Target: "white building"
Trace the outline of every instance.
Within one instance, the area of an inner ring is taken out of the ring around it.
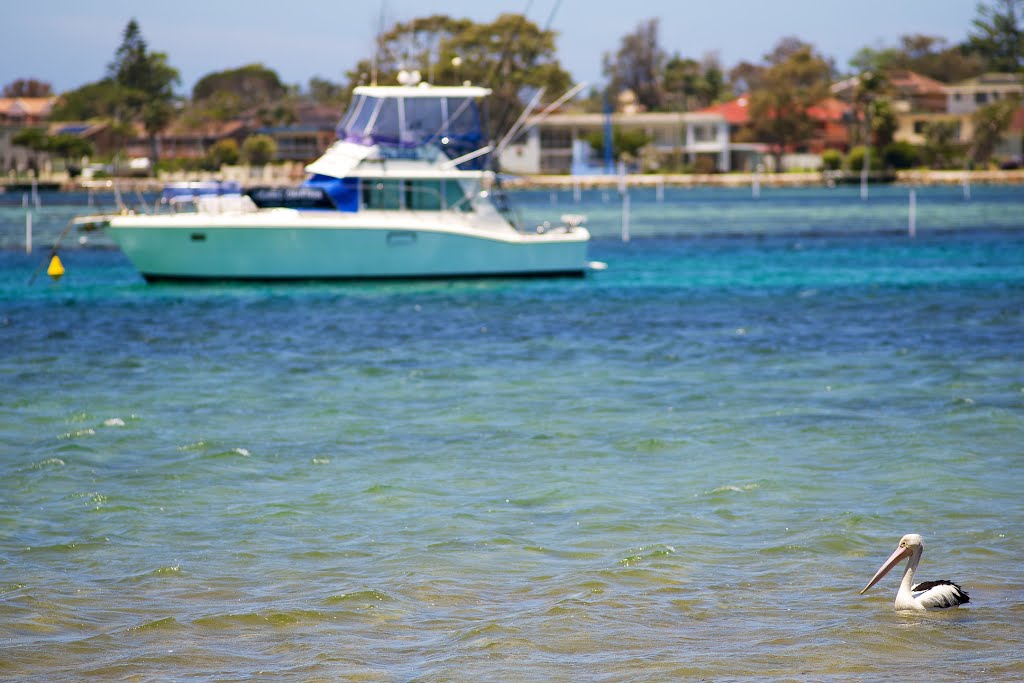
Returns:
[[[710,157],[717,171],[726,172],[733,168],[733,153],[743,151],[752,145],[734,145],[730,143],[728,123],[722,115],[705,113],[657,112],[627,113],[618,112],[611,115],[612,127],[625,131],[639,131],[644,133],[659,156],[668,159],[677,159],[693,164],[701,157]],[[542,120],[530,119],[527,125],[528,132],[518,138],[506,148],[501,157],[502,168],[509,172],[527,174],[562,174],[572,172],[575,150],[585,149],[591,134],[603,134],[606,115],[599,113],[559,113],[550,115]]]
[[[964,114],[971,113],[980,108],[1013,96],[1024,97],[1024,82],[1019,74],[1009,73],[989,73],[955,84],[946,86],[947,96],[947,112],[951,114]]]

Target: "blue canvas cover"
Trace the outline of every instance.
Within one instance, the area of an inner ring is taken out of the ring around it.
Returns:
[[[321,188],[329,197],[337,210],[345,212],[355,212],[359,210],[359,184],[357,178],[335,178],[318,174],[314,174],[303,182],[303,186]]]

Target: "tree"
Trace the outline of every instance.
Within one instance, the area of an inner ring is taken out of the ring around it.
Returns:
[[[26,147],[36,152],[50,152],[62,158],[69,173],[74,174],[74,166],[71,160],[93,154],[93,147],[90,142],[73,134],[63,133],[53,136],[48,135],[40,128],[23,128],[12,137],[12,143],[16,145]]]
[[[210,104],[226,113],[228,118],[235,116],[248,109],[271,105],[279,101],[287,95],[287,89],[275,71],[257,63],[236,68],[207,74],[196,83],[192,91],[193,104]]]
[[[757,139],[768,144],[771,152],[776,160],[776,169],[780,171],[782,154],[788,149],[799,147],[812,136],[817,124],[808,112],[811,107],[828,96],[831,71],[830,63],[814,52],[812,46],[788,38],[782,40],[766,58],[771,65],[764,71],[762,85],[751,93],[749,109],[753,132]]]
[[[49,138],[42,129],[36,128],[23,128],[12,136],[11,141],[14,145],[25,147],[36,152],[43,152],[48,150]],[[39,173],[38,168],[35,158],[29,161],[31,169],[37,177]]]
[[[460,83],[464,80],[474,80],[486,86],[492,86],[493,78],[485,79],[481,78],[487,71],[480,72],[473,64],[462,64],[462,56],[458,50],[459,36],[475,25],[469,19],[457,19],[441,13],[397,23],[387,31],[377,36],[376,53],[373,59],[360,61],[356,70],[348,75],[354,83],[394,83],[399,70],[418,71],[427,82],[438,84]],[[500,36],[498,40],[502,45],[511,40],[511,36]],[[451,60],[457,56],[460,62],[452,67]],[[446,72],[442,76],[437,71],[442,69]]]
[[[349,98],[348,90],[342,85],[319,77],[311,77],[308,83],[307,90],[307,97],[316,104],[333,105],[340,107],[344,107],[348,102]]]
[[[241,150],[242,157],[251,165],[258,166],[267,164],[273,159],[277,151],[277,146],[274,140],[270,136],[260,134],[247,137],[243,142]]]
[[[659,19],[653,18],[640,23],[633,32],[622,37],[620,47],[614,57],[606,53],[604,59],[604,74],[609,78],[609,87],[613,95],[627,89],[633,90],[639,104],[647,110],[659,110],[665,101],[665,94],[661,80],[666,61],[666,55],[658,43]]]
[[[725,79],[716,54],[706,54],[702,63],[690,58],[682,58],[677,52],[665,64],[662,79],[664,94],[664,104],[670,108],[686,111],[709,106],[721,98],[725,90]]]
[[[991,5],[979,4],[977,9],[978,15],[972,22],[972,29],[968,39],[968,47],[984,59],[989,70],[1004,72],[1018,72],[1024,67],[1024,6],[1024,0],[994,0]]]
[[[871,142],[876,149],[881,149],[891,144],[900,124],[889,100],[885,99],[879,99],[871,102],[869,106],[869,119],[872,137]]]
[[[1002,100],[978,109],[972,115],[974,131],[971,157],[976,163],[984,163],[988,161],[1002,140],[1012,121],[1016,110],[1021,104],[1020,98],[1015,97]]]
[[[436,15],[398,24],[378,36],[376,58],[362,60],[348,74],[352,85],[371,82],[394,83],[400,70],[418,70],[423,78],[436,84],[450,84],[470,81],[493,89],[490,105],[489,134],[498,140],[508,131],[520,114],[530,93],[543,87],[552,101],[570,86],[570,78],[556,59],[555,32],[541,29],[521,14],[502,14],[492,23],[479,24],[466,19],[456,19],[443,15]]]
[[[958,123],[954,121],[940,121],[931,121],[926,125],[924,131],[925,143],[923,149],[923,154],[926,164],[933,168],[946,168],[952,166],[958,153],[958,146],[956,142],[958,137]]]
[[[136,19],[131,19],[124,29],[122,40],[108,69],[108,79],[118,86],[118,97],[114,113],[115,121],[141,120],[150,141],[153,168],[159,156],[157,136],[167,125],[173,116],[174,84],[180,80],[177,70],[167,64],[167,54],[149,51]]]
[[[120,93],[118,86],[110,79],[103,79],[61,94],[51,112],[51,119],[59,121],[82,121],[101,118],[113,118],[115,112],[118,108]]]
[[[858,51],[850,61],[850,65],[859,73],[867,72],[886,74],[899,70],[909,70],[942,82],[957,82],[979,75],[985,71],[985,65],[980,56],[967,51],[960,46],[950,46],[943,37],[920,34],[901,35],[899,46],[894,47],[874,48],[865,47]]]
[[[42,151],[46,151],[48,147],[48,137],[42,129],[28,127],[22,129],[12,136],[11,141],[14,145],[25,147],[37,152]]]
[[[50,138],[48,142],[48,150],[64,160],[65,167],[71,176],[77,175],[80,170],[73,161],[79,160],[83,157],[90,156],[94,153],[93,146],[89,141],[76,135],[65,133],[61,133]]]
[[[3,97],[8,98],[35,98],[52,96],[52,84],[32,78],[26,79],[20,78],[3,87]]]
[[[864,71],[858,75],[856,87],[853,96],[854,121],[855,127],[851,138],[867,146],[874,145],[874,126],[873,116],[878,104],[886,94],[888,89],[888,80],[884,71]],[[887,112],[891,114],[891,109],[883,106],[882,113]]]
[[[746,94],[754,91],[763,88],[763,80],[766,67],[745,61],[742,61],[730,70],[729,75],[729,80],[733,84],[734,94],[739,95]]]
[[[556,55],[555,32],[541,28],[521,14],[503,14],[490,24],[471,24],[442,46],[450,54],[460,57],[457,66],[450,60],[442,61],[438,70],[440,78],[458,82],[456,74],[467,76],[493,88],[490,110],[490,132],[495,139],[500,139],[511,127],[523,109],[529,94],[543,87],[549,101],[559,98],[571,85],[570,75],[561,67]]]

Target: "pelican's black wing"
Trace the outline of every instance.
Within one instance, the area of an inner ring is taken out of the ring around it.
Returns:
[[[911,589],[915,598],[919,600],[925,608],[942,608],[953,607],[970,602],[970,596],[957,584],[949,580],[925,581],[915,585]]]

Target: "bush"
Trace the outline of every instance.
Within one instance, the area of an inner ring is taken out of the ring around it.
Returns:
[[[848,171],[852,173],[860,172],[864,164],[865,146],[859,146],[853,148],[848,155],[846,162]],[[877,171],[882,169],[882,160],[877,150],[872,149],[869,162],[870,166],[869,170]]]
[[[912,144],[907,142],[895,142],[886,146],[882,153],[882,157],[885,167],[888,168],[899,170],[912,168],[920,163],[920,153],[918,148]]]
[[[222,165],[236,165],[240,158],[240,151],[237,142],[233,139],[228,138],[216,142],[208,151],[206,155],[206,159],[209,166],[215,169],[219,169]]]
[[[827,171],[833,171],[841,169],[843,159],[840,151],[833,149],[827,149],[821,154],[823,169]]]
[[[270,162],[276,154],[277,150],[276,142],[269,136],[261,134],[257,134],[249,137],[244,140],[241,151],[242,157],[250,164],[256,166],[260,166]]]

